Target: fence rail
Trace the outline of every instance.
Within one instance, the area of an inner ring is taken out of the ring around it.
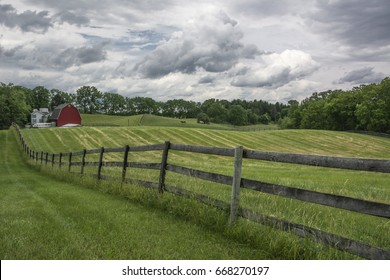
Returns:
[[[123,183],[137,184],[167,192],[181,196],[191,196],[202,202],[226,211],[230,211],[229,223],[233,225],[238,217],[293,233],[301,237],[309,238],[317,242],[369,259],[390,259],[390,250],[380,248],[364,243],[302,225],[293,223],[258,213],[250,209],[240,208],[240,189],[246,189],[302,201],[379,217],[386,219],[386,223],[390,217],[390,205],[381,203],[290,187],[241,178],[242,164],[243,158],[258,160],[307,165],[333,168],[359,170],[374,172],[390,173],[390,160],[363,159],[306,155],[269,152],[249,150],[241,147],[232,148],[209,147],[178,144],[167,142],[160,144],[141,146],[108,148],[102,147],[97,149],[55,154],[34,151],[28,146],[23,137],[18,126],[14,125],[23,150],[27,156],[38,164],[66,166],[70,172],[72,167],[80,166],[79,174],[84,174],[84,166],[97,166],[95,177],[99,179],[109,179],[109,176],[102,174],[102,167],[115,167],[122,168],[122,174],[121,178]],[[234,157],[234,174],[230,176],[193,169],[168,163],[169,150],[215,155],[229,157]],[[199,194],[194,193],[184,189],[165,185],[166,171],[231,186],[232,188],[230,204]],[[159,181],[155,182],[126,178],[127,168],[135,168],[159,170]],[[145,152],[147,151],[162,151],[160,163],[151,163],[128,162],[128,153],[133,152]],[[123,161],[104,161],[105,153],[123,153]],[[86,161],[86,156],[92,154],[99,154],[99,161]],[[72,161],[77,156],[81,157],[81,161]]]

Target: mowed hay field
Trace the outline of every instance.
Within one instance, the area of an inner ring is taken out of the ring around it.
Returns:
[[[102,127],[58,128],[37,130],[31,129],[22,132],[27,142],[37,151],[60,152],[78,151],[102,147],[118,147],[126,145],[134,146],[161,143],[168,140],[174,143],[224,147],[234,147],[240,145],[250,149],[283,152],[338,156],[390,159],[390,139],[343,132],[304,130],[278,130],[247,132],[241,131],[172,127]],[[246,190],[241,191],[241,205],[267,215],[306,225],[386,249],[390,249],[390,225],[387,219],[378,218],[351,212],[273,196]],[[331,169],[288,164],[273,163],[261,161],[244,160],[243,169],[243,177],[273,183],[390,204],[390,174]],[[170,151],[168,162],[197,169],[228,175],[233,175],[233,159],[207,155]],[[231,189],[226,186],[174,174],[168,172],[167,184],[180,187],[229,202]],[[128,161],[160,162],[162,152],[130,153]],[[158,171],[129,170],[127,177],[158,181]],[[119,160],[122,155],[106,154],[106,160]],[[109,168],[103,168],[103,174],[119,174],[119,172]],[[306,258],[302,255],[291,257],[286,251],[285,258]],[[248,222],[240,220],[239,224],[247,226]],[[330,258],[326,254],[315,258]],[[346,258],[345,254],[339,258]],[[275,240],[281,240],[278,236]]]

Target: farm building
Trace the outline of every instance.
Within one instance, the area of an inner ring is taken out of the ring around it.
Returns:
[[[34,125],[40,123],[46,123],[48,119],[49,115],[49,111],[48,108],[41,108],[37,109],[34,109],[32,113],[31,114],[31,125]]]
[[[77,108],[68,102],[67,104],[62,104],[54,108],[54,109],[49,119],[50,122],[54,122],[58,127],[65,126],[81,125],[81,117],[79,112]]]

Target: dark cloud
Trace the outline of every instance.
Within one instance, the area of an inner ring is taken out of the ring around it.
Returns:
[[[215,77],[208,75],[206,76],[204,76],[199,79],[198,83],[201,84],[209,84],[214,82],[215,78]]]
[[[85,16],[81,15],[78,15],[72,12],[68,11],[63,11],[57,14],[53,17],[54,21],[56,21],[60,23],[67,23],[79,26],[85,25],[89,24],[90,20]]]
[[[70,48],[63,51],[52,60],[54,67],[64,69],[74,65],[80,65],[85,64],[102,61],[106,59],[106,52],[104,48],[106,44],[101,44],[90,47]]]
[[[23,32],[46,33],[49,28],[53,27],[54,23],[56,22],[60,24],[67,23],[80,26],[82,25],[86,25],[89,23],[89,19],[85,16],[81,15],[81,16],[69,11],[63,11],[51,17],[48,11],[39,11],[41,12],[27,10],[22,13],[18,13],[18,11],[11,5],[5,4],[7,5],[0,5],[0,23],[7,27],[12,28],[19,27]]]
[[[238,62],[240,58],[254,58],[255,55],[260,53],[256,47],[252,45],[245,47],[240,41],[244,35],[237,25],[237,22],[229,17],[225,13],[221,12],[210,16],[204,16],[181,32],[177,32],[167,41],[158,46],[153,52],[136,65],[135,70],[147,77],[152,78],[157,78],[173,72],[180,72],[189,74],[193,73],[199,69],[203,69],[209,72],[221,72],[229,70]]]
[[[52,18],[48,17],[49,13],[48,11],[43,11],[39,12],[33,11],[28,10],[22,13],[18,13],[14,7],[10,5],[0,5],[0,23],[6,26],[11,28],[18,27],[24,32],[28,32],[45,33],[52,25],[51,19]]]
[[[302,12],[307,6],[311,4],[312,0],[301,1],[293,0],[295,1],[287,0],[277,0],[279,1],[271,0],[241,0],[239,1],[227,1],[233,11],[236,11],[243,14],[257,17],[261,16],[262,17],[279,16],[281,15]]]
[[[378,83],[383,79],[384,79],[386,75],[382,73],[375,72],[373,71],[373,67],[366,67],[346,73],[338,82],[335,83],[339,84],[346,83],[356,84],[377,83]]]
[[[7,49],[3,48],[0,44],[0,56],[3,55],[10,58],[14,56],[17,51],[22,48],[22,46],[18,46],[10,49]]]
[[[355,48],[375,46],[381,46],[390,44],[390,1],[386,0],[373,0],[369,1],[363,0],[338,0],[334,1],[324,0],[318,0],[316,5],[317,11],[311,15],[311,23],[314,29],[319,32],[324,32],[326,36],[330,36],[332,38],[345,43]]]

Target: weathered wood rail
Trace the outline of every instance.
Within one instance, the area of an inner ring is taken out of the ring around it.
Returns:
[[[390,259],[390,250],[381,248],[309,227],[258,213],[250,209],[240,207],[239,196],[242,188],[306,202],[313,203],[383,218],[386,223],[390,217],[390,205],[386,204],[296,188],[267,183],[248,179],[241,177],[242,163],[243,158],[258,160],[307,165],[331,168],[346,169],[373,172],[390,173],[390,160],[333,157],[269,152],[249,150],[242,147],[232,148],[209,147],[178,144],[167,142],[160,144],[141,146],[110,148],[103,148],[55,154],[35,151],[30,148],[24,139],[18,126],[14,125],[16,131],[24,152],[30,159],[41,165],[50,165],[67,166],[69,173],[74,165],[80,167],[79,173],[84,174],[84,166],[97,166],[97,172],[93,175],[99,179],[109,179],[109,176],[102,174],[103,167],[115,167],[122,168],[121,179],[123,183],[138,184],[150,188],[158,189],[160,193],[167,192],[181,196],[191,196],[202,202],[226,211],[230,211],[229,223],[233,224],[238,217],[293,233],[301,237],[308,238],[313,240],[359,256],[368,259]],[[198,170],[168,163],[169,150],[232,157],[234,157],[234,171],[232,176]],[[165,180],[167,171],[175,173],[231,186],[231,204],[183,189],[166,185]],[[159,170],[159,182],[154,182],[126,178],[127,168],[135,168]],[[145,152],[147,151],[161,151],[161,162],[153,163],[128,162],[128,155],[132,152]],[[123,153],[123,161],[103,161],[106,153]],[[99,154],[99,161],[87,162],[85,157],[92,154]],[[81,157],[81,161],[72,161],[76,156]]]

